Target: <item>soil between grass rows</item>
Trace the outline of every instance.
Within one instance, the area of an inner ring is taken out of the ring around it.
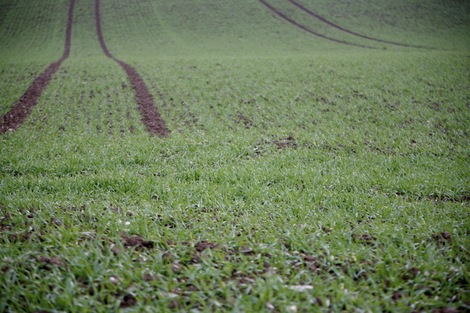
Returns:
[[[311,29],[297,22],[293,19],[289,17],[280,10],[271,5],[267,2],[264,0],[257,0],[265,6],[272,12],[276,15],[285,20],[296,27],[316,36],[334,42],[357,47],[369,49],[379,49],[374,47],[358,44],[352,43],[342,40],[333,38],[314,31]]]
[[[33,109],[37,104],[40,97],[54,75],[60,67],[63,62],[69,57],[71,46],[71,34],[73,22],[73,15],[75,4],[75,0],[70,0],[65,38],[65,48],[62,57],[57,61],[52,63],[37,77],[35,79],[25,92],[7,113],[0,118],[0,135],[8,131],[13,131],[20,127],[25,120],[31,113]]]
[[[417,45],[413,45],[407,44],[391,41],[380,39],[365,35],[360,34],[345,28],[334,23],[307,8],[298,2],[294,0],[288,0],[291,4],[295,6],[305,12],[309,15],[315,18],[332,27],[355,36],[370,40],[389,44],[406,47],[415,48],[434,49],[434,48]]]
[[[96,0],[95,3],[96,25],[96,30],[101,47],[105,55],[120,65],[125,71],[128,76],[135,93],[135,95],[142,121],[145,125],[148,132],[163,137],[169,135],[170,131],[161,117],[155,105],[153,96],[149,91],[147,86],[137,71],[130,65],[125,62],[114,57],[110,52],[106,45],[102,31],[101,26],[100,4],[100,0]]]

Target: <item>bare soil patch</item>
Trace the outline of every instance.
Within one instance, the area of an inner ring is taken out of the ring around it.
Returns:
[[[246,116],[242,113],[238,113],[236,117],[236,122],[240,124],[241,123],[243,123],[245,128],[248,129],[252,128],[254,125],[254,124],[251,119]]]
[[[439,248],[440,247],[452,244],[452,236],[447,232],[441,232],[439,233],[435,233],[431,235],[432,242],[433,240]]]
[[[63,62],[69,57],[71,45],[71,34],[73,22],[73,15],[75,4],[75,0],[70,0],[67,24],[65,38],[65,48],[62,57],[57,61],[52,63],[37,77],[20,98],[7,113],[0,118],[0,135],[6,132],[15,130],[21,126],[21,125],[31,113],[37,104],[40,97],[54,75],[60,67]]]
[[[137,303],[137,299],[131,294],[126,294],[123,298],[120,303],[120,308],[126,308],[135,306],[139,303]]]
[[[271,142],[275,145],[276,145],[279,150],[290,148],[294,148],[293,149],[297,148],[297,144],[298,145],[294,136],[293,135],[289,135],[289,136],[283,139],[275,140]]]
[[[122,235],[121,233],[121,241],[122,241],[125,248],[134,248],[138,250],[149,249],[155,248],[154,247],[154,243],[150,241],[148,241],[139,236],[130,236],[127,234],[123,233]]]
[[[57,257],[48,258],[43,256],[39,256],[37,259],[41,264],[41,266],[40,267],[45,270],[51,270],[51,265],[59,267],[66,267],[67,265],[64,261]]]

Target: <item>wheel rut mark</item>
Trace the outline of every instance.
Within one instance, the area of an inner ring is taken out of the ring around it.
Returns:
[[[393,45],[414,48],[431,49],[435,49],[435,48],[418,45],[405,44],[403,43],[385,40],[365,35],[360,34],[345,28],[332,22],[328,20],[322,16],[312,11],[304,6],[298,2],[294,0],[286,0],[293,5],[305,12],[309,15],[315,18],[332,27],[352,35],[366,39],[374,41]]]
[[[379,49],[374,47],[365,45],[357,44],[338,39],[327,36],[317,32],[297,22],[296,21],[289,17],[280,10],[271,5],[267,2],[264,0],[257,0],[261,3],[276,15],[285,20],[296,27],[316,36],[327,40],[351,46],[354,46],[369,49]]]
[[[142,121],[146,127],[148,132],[162,137],[169,136],[170,131],[161,117],[154,102],[154,99],[147,86],[140,75],[132,66],[121,60],[113,56],[106,45],[102,31],[101,24],[100,4],[100,0],[95,0],[96,29],[99,41],[104,54],[122,67],[126,73],[134,90],[136,100]]]
[[[3,134],[8,131],[13,131],[20,127],[36,106],[40,97],[54,75],[60,67],[63,62],[69,57],[71,45],[71,36],[73,21],[73,15],[75,4],[75,0],[70,0],[67,25],[65,35],[65,48],[62,57],[57,61],[52,63],[38,76],[34,80],[25,92],[7,113],[0,118],[0,134]]]

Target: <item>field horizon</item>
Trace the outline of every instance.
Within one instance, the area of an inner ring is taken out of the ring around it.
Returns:
[[[463,312],[469,311],[470,205],[470,4],[464,1],[391,1],[222,0],[124,1],[96,0],[1,0],[0,11],[0,187],[0,311],[5,312],[216,312]]]

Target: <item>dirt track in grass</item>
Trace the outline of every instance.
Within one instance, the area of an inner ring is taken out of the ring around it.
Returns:
[[[267,2],[264,0],[257,0],[261,3],[266,7],[273,13],[296,27],[316,36],[327,40],[351,46],[353,46],[370,49],[379,49],[374,47],[358,44],[353,43],[330,37],[317,32],[297,22],[293,19],[289,17],[284,13],[280,10],[271,5]]]
[[[101,47],[105,55],[120,65],[125,71],[129,79],[135,93],[135,97],[137,102],[142,121],[145,125],[148,132],[163,137],[169,135],[170,131],[161,117],[154,102],[154,99],[147,86],[137,71],[130,65],[125,62],[114,57],[110,52],[106,45],[102,31],[101,24],[100,4],[100,0],[95,0],[96,30]]]
[[[37,77],[35,79],[25,92],[7,113],[0,118],[0,135],[6,132],[15,130],[21,126],[21,125],[31,113],[37,104],[40,97],[54,75],[60,67],[63,62],[69,57],[71,46],[71,36],[73,21],[73,15],[75,4],[75,0],[70,0],[65,38],[65,48],[62,57],[57,61],[52,63]]]
[[[332,27],[355,36],[374,41],[384,43],[400,46],[406,47],[415,48],[434,49],[433,48],[417,45],[406,44],[392,41],[385,40],[365,35],[360,34],[345,28],[332,22],[328,20],[322,16],[312,11],[304,6],[298,2],[294,0],[288,0],[288,2],[305,12],[309,15],[315,18]]]

